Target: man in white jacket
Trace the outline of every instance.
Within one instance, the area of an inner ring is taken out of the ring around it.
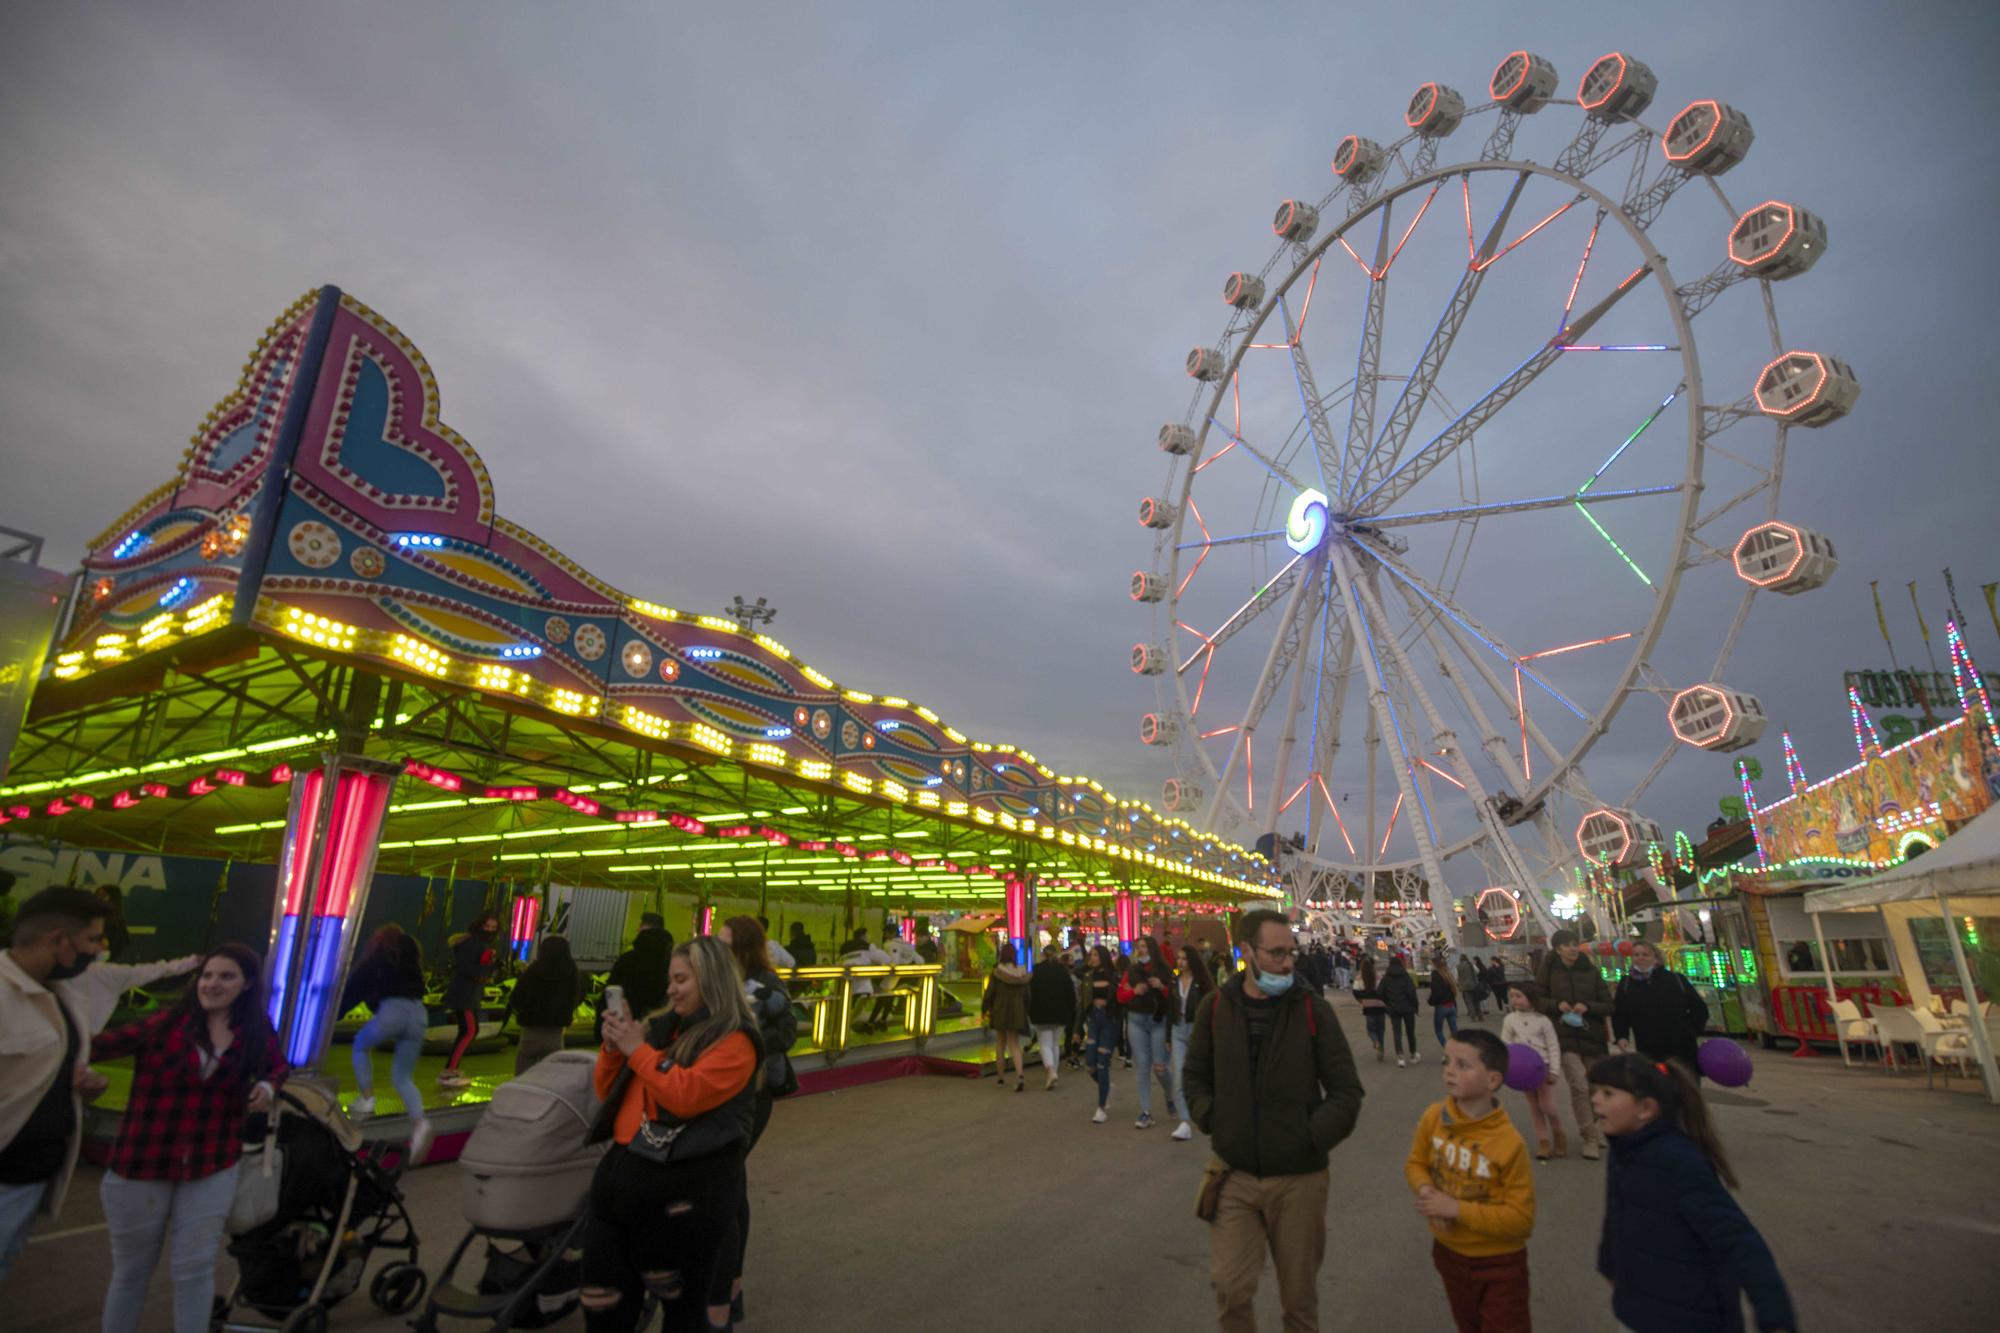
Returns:
[[[42,891],[23,903],[16,917],[10,948],[0,956],[0,1280],[23,1247],[37,1214],[58,1212],[77,1160],[81,1139],[81,1100],[102,1090],[105,1080],[88,1069],[90,1027],[85,1006],[61,983],[84,974],[103,945],[106,904],[89,892],[69,887]]]

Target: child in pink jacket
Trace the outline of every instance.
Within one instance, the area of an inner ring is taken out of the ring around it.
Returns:
[[[1536,1154],[1538,1163],[1550,1161],[1552,1133],[1554,1155],[1565,1156],[1567,1148],[1563,1126],[1558,1112],[1557,1085],[1561,1075],[1561,1057],[1557,1035],[1550,1019],[1535,1007],[1539,996],[1533,983],[1521,982],[1510,985],[1508,1000],[1509,1009],[1503,1020],[1502,1038],[1506,1043],[1528,1046],[1542,1056],[1547,1070],[1544,1082],[1532,1092],[1526,1093],[1537,1141]]]

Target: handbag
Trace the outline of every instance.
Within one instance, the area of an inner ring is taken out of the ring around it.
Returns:
[[[226,1225],[229,1235],[241,1235],[268,1224],[276,1217],[280,1206],[285,1153],[278,1143],[277,1129],[282,1115],[283,1099],[275,1099],[270,1113],[266,1135],[259,1145],[244,1149]]]
[[[772,1098],[782,1098],[796,1094],[801,1087],[792,1063],[785,1051],[773,1052],[766,1057],[764,1071],[765,1086]]]

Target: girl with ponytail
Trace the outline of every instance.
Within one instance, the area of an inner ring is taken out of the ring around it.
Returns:
[[[1601,1059],[1589,1071],[1592,1107],[1611,1144],[1605,1213],[1597,1269],[1613,1285],[1613,1311],[1621,1325],[1637,1333],[1738,1333],[1743,1330],[1742,1299],[1749,1297],[1757,1328],[1765,1333],[1796,1328],[1790,1298],[1766,1242],[1728,1192],[1738,1185],[1695,1080],[1674,1061],[1657,1062],[1635,1053]]]

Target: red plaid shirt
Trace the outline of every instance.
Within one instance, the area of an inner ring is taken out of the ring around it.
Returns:
[[[285,1072],[276,1037],[270,1037],[262,1075],[252,1079],[245,1068],[245,1049],[241,1040],[231,1043],[208,1078],[202,1078],[201,1063],[207,1048],[197,1040],[195,1024],[167,1009],[94,1038],[91,1051],[92,1060],[105,1060],[133,1054],[135,1067],[128,1104],[107,1166],[125,1179],[183,1181],[203,1179],[231,1166],[240,1158],[248,1099],[257,1081],[279,1085]]]

